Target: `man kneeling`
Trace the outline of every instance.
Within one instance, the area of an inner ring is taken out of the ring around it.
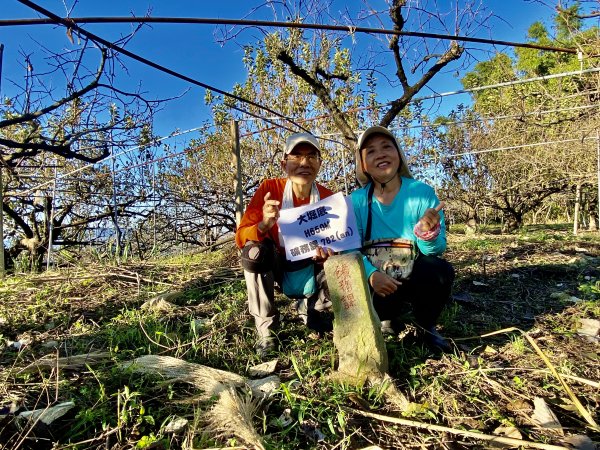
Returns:
[[[277,223],[280,210],[314,203],[333,194],[329,189],[315,182],[321,163],[320,147],[316,137],[307,133],[296,133],[287,138],[281,165],[288,178],[269,179],[262,182],[248,205],[236,233],[236,243],[242,250],[242,264],[247,288],[249,312],[254,317],[258,338],[256,346],[259,356],[264,356],[275,348],[276,341],[273,333],[277,328],[279,317],[274,301],[275,284],[282,288],[284,295],[298,300],[298,312],[306,325],[318,331],[331,329],[331,322],[323,322],[320,312],[331,307],[322,262],[327,256],[327,251],[317,248],[318,257],[292,263],[286,260],[283,243]]]

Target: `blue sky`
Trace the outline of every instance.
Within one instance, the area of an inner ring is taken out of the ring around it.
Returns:
[[[227,91],[237,82],[244,82],[245,74],[241,61],[242,51],[238,44],[230,42],[223,46],[216,43],[213,35],[215,27],[211,25],[188,25],[154,24],[141,30],[127,47],[131,51],[205,83]],[[171,102],[158,114],[154,131],[159,134],[166,134],[176,128],[187,129],[201,125],[209,116],[204,101],[204,89],[188,85],[181,81],[132,61],[128,65],[128,73],[120,76],[117,85],[129,86],[141,83],[150,98],[162,98],[176,96],[190,89],[182,98]],[[204,17],[242,19],[246,17],[254,5],[265,3],[250,1],[137,0],[133,1],[109,1],[103,2],[79,1],[71,16],[143,16],[150,8],[152,16]],[[46,25],[0,28],[0,43],[5,44],[2,80],[2,95],[9,96],[15,93],[13,81],[20,82],[23,73],[18,52],[32,53],[33,59],[44,56],[36,42],[55,48],[67,48],[71,46],[63,28]],[[551,10],[537,2],[520,0],[492,0],[482,2],[495,17],[490,20],[490,29],[480,29],[476,36],[488,38],[524,42],[528,26],[535,20],[547,20],[552,14]],[[1,19],[39,17],[34,11],[14,0],[2,0]],[[129,31],[132,26],[124,24],[90,24],[83,27],[109,40],[114,40]],[[461,88],[459,80],[464,73],[450,70],[445,74],[436,78],[430,87],[439,93]],[[65,2],[58,0],[41,0],[37,3],[61,16],[65,16]],[[240,36],[243,42],[255,42],[260,36],[257,31],[246,31]],[[384,102],[392,99],[395,93],[382,85],[379,92],[380,101]],[[444,107],[448,109],[457,102],[467,102],[469,98],[463,95],[444,100]],[[264,13],[247,17],[253,19],[271,19],[264,8]],[[373,38],[361,35],[356,37],[359,46]],[[344,2],[359,9],[363,2]],[[486,58],[482,51],[478,57]],[[444,0],[440,4],[449,4]]]

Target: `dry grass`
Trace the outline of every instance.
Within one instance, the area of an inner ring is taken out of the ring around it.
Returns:
[[[331,335],[317,337],[304,328],[294,315],[291,301],[279,299],[284,319],[279,337],[282,347],[276,372],[283,384],[275,396],[260,405],[236,394],[229,406],[239,411],[239,424],[218,415],[219,403],[203,395],[200,389],[182,379],[165,380],[161,375],[142,375],[122,368],[122,363],[143,355],[174,357],[248,378],[248,368],[259,361],[253,350],[253,326],[245,306],[245,291],[233,249],[205,255],[132,263],[120,266],[92,264],[36,275],[13,276],[0,284],[0,406],[4,413],[0,421],[0,440],[6,448],[129,448],[133,446],[161,448],[210,448],[239,445],[283,449],[309,448],[351,449],[377,445],[383,448],[471,449],[489,446],[483,435],[493,435],[497,429],[517,429],[523,441],[540,446],[564,446],[576,434],[599,442],[600,434],[576,405],[578,400],[594,422],[600,421],[600,359],[598,342],[578,334],[580,319],[600,319],[600,236],[589,233],[574,238],[561,229],[531,229],[520,235],[485,234],[474,237],[451,235],[447,258],[456,266],[455,302],[446,309],[441,330],[457,344],[456,354],[433,357],[410,336],[386,339],[390,360],[390,373],[398,390],[413,404],[409,413],[400,418],[415,425],[396,423],[377,416],[400,417],[386,405],[379,389],[338,386],[326,377],[334,369],[335,355]],[[50,426],[17,421],[15,413],[50,406],[72,400],[76,408]],[[535,398],[544,399],[563,427],[563,436],[532,421]],[[166,313],[139,310],[144,302],[168,290],[181,292],[168,300],[177,307]],[[191,425],[185,436],[163,433],[163,424],[173,416],[186,417]],[[80,361],[73,356],[101,351],[104,357]],[[514,331],[488,334],[515,326],[527,335]],[[458,431],[481,432],[479,438]],[[436,424],[437,431],[418,424]],[[573,304],[571,295],[582,300]]]

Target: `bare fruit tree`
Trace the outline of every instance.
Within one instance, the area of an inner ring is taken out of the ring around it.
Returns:
[[[416,3],[405,0],[392,0],[387,9],[378,11],[367,5],[352,16],[350,10],[340,18],[349,27],[350,35],[326,30],[311,30],[312,35],[305,31],[301,33],[294,29],[276,33],[279,37],[279,47],[276,54],[277,59],[287,66],[293,74],[307,84],[330,116],[331,120],[347,145],[351,147],[355,141],[356,124],[349,120],[339,101],[337,89],[331,85],[331,81],[349,75],[337,72],[335,62],[331,63],[323,49],[322,42],[333,41],[340,42],[349,40],[351,67],[351,72],[362,75],[368,87],[365,98],[371,104],[363,106],[375,106],[373,93],[387,84],[394,89],[399,88],[399,94],[368,119],[389,127],[394,120],[438,73],[467,53],[468,49],[454,40],[428,39],[401,34],[406,31],[414,31],[453,35],[466,35],[485,26],[488,18],[485,11],[476,7],[470,2],[462,2],[460,8],[448,11],[439,11],[437,2]],[[319,7],[318,2],[302,2],[294,5],[294,10],[285,3],[280,14],[291,18],[293,22],[341,20],[324,6]],[[399,34],[376,35],[373,43],[373,38],[352,35],[352,27],[374,24],[383,29],[391,29]],[[306,58],[306,53],[311,53],[313,58]],[[361,45],[355,45],[360,39]]]
[[[14,93],[0,104],[0,164],[4,171],[5,195],[2,207],[7,219],[6,227],[9,244],[8,253],[14,259],[23,249],[29,253],[31,267],[39,268],[49,243],[65,246],[91,242],[86,229],[95,224],[114,221],[118,214],[124,217],[145,213],[132,205],[144,200],[144,193],[136,184],[144,174],[139,170],[111,177],[115,167],[109,156],[127,147],[151,141],[153,113],[163,100],[148,100],[137,85],[133,90],[120,87],[115,80],[125,66],[116,53],[74,33],[67,33],[67,48],[50,48],[36,41],[24,42],[19,58],[14,64],[22,67],[22,77],[8,80]],[[138,162],[146,157],[145,145],[140,145],[138,152],[128,155],[129,161]],[[131,35],[121,41],[125,44]]]

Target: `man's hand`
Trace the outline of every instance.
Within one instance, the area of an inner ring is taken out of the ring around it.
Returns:
[[[428,208],[423,215],[419,220],[417,224],[417,228],[422,232],[426,232],[436,227],[440,223],[441,219],[439,212],[444,208],[445,204],[444,202],[440,202],[438,206],[434,208]]]
[[[326,261],[329,257],[334,255],[335,252],[331,249],[327,247],[323,247],[319,246],[315,249],[317,254],[312,258],[315,262],[320,263],[322,263]]]
[[[279,208],[280,202],[276,200],[271,200],[271,193],[268,191],[264,198],[263,212],[263,216],[262,221],[258,223],[258,228],[260,232],[264,234],[270,230],[276,222],[279,217]]]
[[[382,297],[386,297],[386,296],[394,293],[402,283],[402,282],[395,279],[391,277],[386,274],[379,271],[375,271],[369,278],[369,282],[371,286],[374,290],[376,294]]]

